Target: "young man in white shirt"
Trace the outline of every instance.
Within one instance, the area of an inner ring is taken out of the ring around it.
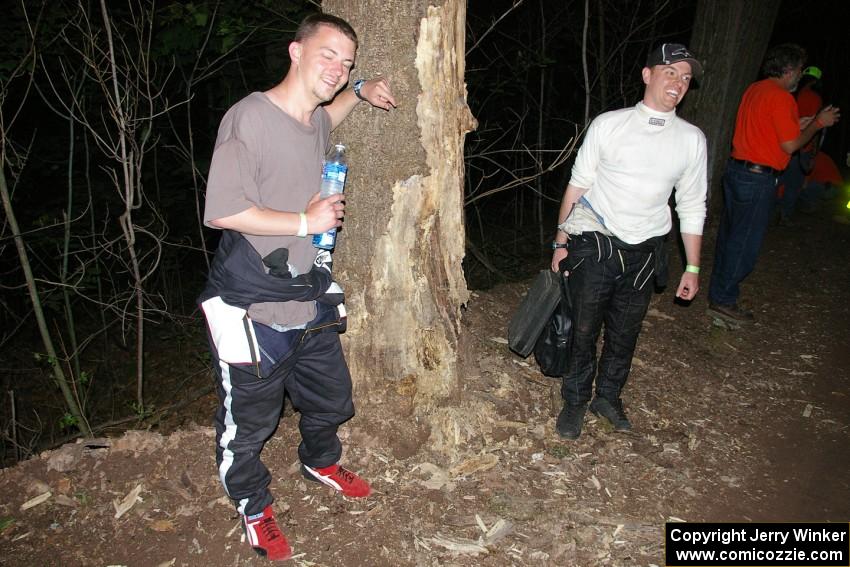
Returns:
[[[633,107],[604,113],[592,121],[578,154],[561,204],[551,266],[553,271],[563,271],[568,277],[573,310],[573,344],[569,370],[563,378],[562,395],[565,404],[557,420],[557,431],[563,438],[578,439],[589,402],[591,411],[609,420],[618,432],[632,429],[619,397],[627,380],[636,343],[656,279],[662,288],[666,281],[666,249],[663,241],[673,225],[667,199],[676,188],[676,207],[687,263],[675,295],[684,300],[693,300],[699,288],[700,251],[706,208],[706,140],[701,130],[676,116],[675,109],[688,91],[692,78],[701,76],[702,66],[683,44],[662,44],[650,54],[641,75],[645,84],[643,100]],[[596,342],[604,322],[605,330],[602,352],[597,361]]]

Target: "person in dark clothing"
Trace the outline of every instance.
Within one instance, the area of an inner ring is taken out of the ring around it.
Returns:
[[[692,78],[702,73],[701,63],[681,44],[663,44],[651,53],[641,74],[645,85],[643,100],[633,107],[604,113],[592,121],[578,154],[560,208],[558,229],[553,244],[552,270],[568,273],[573,315],[573,341],[569,367],[562,384],[563,407],[555,424],[560,437],[575,439],[580,435],[588,403],[592,412],[610,421],[617,431],[631,430],[631,426],[620,397],[630,371],[633,354],[657,276],[666,281],[666,251],[663,240],[673,225],[668,201],[675,186],[677,215],[687,262],[675,294],[683,300],[693,300],[699,288],[700,251],[705,214],[707,157],[705,136],[699,129],[676,115],[676,108],[687,93]],[[603,349],[597,361],[596,345],[603,323],[605,329]]]
[[[789,163],[778,180],[780,190],[777,196],[777,206],[779,210],[779,225],[790,226],[799,196],[805,184],[805,178],[813,170],[815,157],[822,141],[824,130],[820,129],[808,143],[793,154]],[[823,108],[822,87],[821,78],[823,73],[819,67],[809,66],[803,72],[795,94],[795,98],[800,119],[811,119]]]
[[[224,230],[200,304],[207,323],[219,403],[216,413],[216,460],[221,483],[241,515],[247,539],[256,552],[272,560],[288,560],[293,551],[275,521],[270,490],[271,475],[259,455],[278,425],[286,392],[300,415],[301,442],[297,451],[305,478],[323,483],[350,497],[367,497],[372,490],[366,481],[338,464],[343,450],[336,430],[354,415],[351,380],[338,335],[345,323],[342,289],[332,280],[330,252],[317,250],[307,237],[340,226],[344,211],[343,195],[319,198],[322,159],[329,144],[329,134],[362,100],[389,111],[396,103],[386,79],[357,80],[345,91],[357,49],[357,36],[347,21],[318,13],[303,20],[289,49],[292,64],[283,81],[267,91],[252,93],[230,108],[221,122],[210,169],[204,218],[206,225]]]

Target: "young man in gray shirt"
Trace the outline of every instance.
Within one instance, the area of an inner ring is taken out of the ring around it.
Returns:
[[[323,159],[331,132],[361,100],[389,111],[396,103],[386,78],[354,81],[353,88],[339,92],[348,83],[357,48],[357,36],[347,21],[325,14],[315,14],[304,19],[288,49],[292,64],[283,81],[267,91],[252,93],[229,110],[221,122],[210,170],[204,219],[208,226],[224,230],[205,290],[199,300],[206,317],[220,403],[215,416],[217,463],[222,484],[242,516],[247,539],[256,552],[273,560],[287,560],[293,552],[274,519],[270,489],[271,475],[259,455],[278,424],[286,391],[300,415],[301,442],[298,451],[304,477],[327,485],[349,497],[366,497],[372,492],[367,482],[338,464],[342,451],[336,429],[354,415],[350,377],[338,335],[345,322],[341,289],[332,281],[330,252],[316,250],[308,236],[341,226],[344,209],[342,194],[320,199],[319,190]]]

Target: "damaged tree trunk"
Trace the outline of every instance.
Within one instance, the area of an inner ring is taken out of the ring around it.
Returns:
[[[325,0],[324,10],[348,20],[359,34],[359,49],[351,80],[382,75],[388,79],[399,107],[388,113],[361,103],[332,137],[348,146],[350,170],[346,188],[346,219],[335,257],[335,270],[346,291],[349,310],[348,332],[343,336],[360,408],[391,400],[397,393],[411,412],[423,417],[456,391],[458,380],[458,349],[461,307],[469,298],[462,269],[465,235],[463,219],[463,161],[464,135],[477,125],[466,103],[464,47],[466,3],[461,0],[430,2],[415,0]]]

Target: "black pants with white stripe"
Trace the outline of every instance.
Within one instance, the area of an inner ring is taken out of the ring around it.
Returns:
[[[573,310],[573,343],[568,373],[563,377],[562,396],[568,404],[580,404],[591,400],[595,378],[597,396],[617,401],[629,375],[633,355],[641,328],[653,291],[654,253],[646,250],[621,250],[596,232],[570,236],[568,256],[561,267],[569,272],[569,286]],[[596,345],[603,323],[605,328],[602,352],[597,362]]]
[[[217,390],[219,405],[215,415],[216,439],[216,458],[220,479],[228,495],[236,504],[239,512],[248,515],[259,513],[274,500],[268,488],[272,477],[260,458],[261,451],[278,426],[285,394],[289,395],[293,405],[300,413],[299,427],[302,440],[298,449],[300,461],[307,466],[318,467],[329,466],[339,461],[342,449],[337,433],[338,427],[354,415],[351,380],[341,347],[339,335],[334,328],[312,331],[289,331],[281,334],[267,328],[257,334],[265,364],[259,365],[235,366],[219,360],[214,345],[211,350],[217,375]],[[280,359],[268,364],[268,353],[282,353]],[[287,341],[291,344],[273,344],[277,341]]]

